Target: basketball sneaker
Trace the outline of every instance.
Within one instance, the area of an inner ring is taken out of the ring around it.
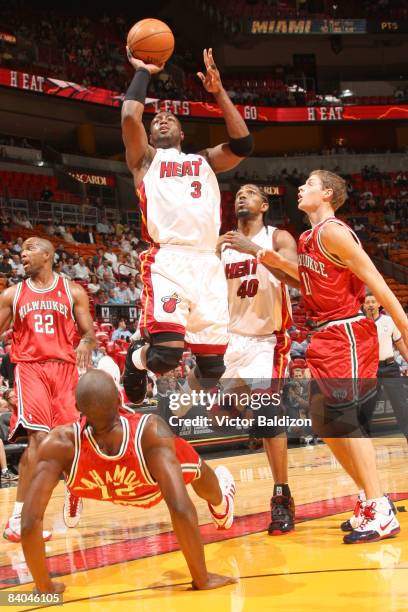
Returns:
[[[268,528],[268,534],[274,536],[286,534],[294,530],[295,524],[295,506],[293,497],[286,496],[281,494],[272,496],[270,504],[271,504],[271,522]]]
[[[17,543],[21,543],[21,521],[19,516],[17,520],[15,517],[11,517],[8,521],[3,532],[3,538],[10,542]],[[43,539],[45,542],[50,540],[52,536],[52,532],[47,530],[43,530]]]
[[[363,510],[365,502],[365,494],[359,494],[353,513],[351,518],[341,523],[340,527],[343,532],[350,532],[360,526],[364,516]],[[397,510],[392,500],[386,495],[392,510],[395,516],[397,514]]]
[[[223,498],[226,502],[226,509],[224,513],[220,514],[215,511],[213,506],[208,502],[208,505],[214,525],[216,526],[218,530],[224,530],[229,529],[232,525],[234,517],[234,504],[235,492],[236,492],[234,479],[230,471],[224,466],[219,466],[215,469],[215,473],[219,482],[220,488],[223,494]]]
[[[139,349],[141,345],[139,341],[138,343],[134,343],[129,346],[125,362],[123,378],[123,385],[128,399],[134,404],[138,404],[142,403],[146,395],[147,383],[147,370],[143,370],[136,368],[133,362],[132,357],[135,351]]]
[[[341,523],[340,527],[343,532],[350,532],[359,527],[363,519],[363,512],[365,501],[365,495],[360,493],[358,496],[353,512],[353,514],[350,518],[345,521]]]
[[[386,496],[381,498],[370,503],[366,503],[362,511],[363,518],[360,525],[350,533],[344,536],[343,541],[347,544],[361,543],[377,541],[397,535],[400,531],[400,526],[391,506],[390,502]]]
[[[3,471],[1,471],[0,476],[0,482],[4,481],[5,482],[9,482],[7,483],[18,481],[18,476],[7,469],[8,470]]]
[[[82,499],[72,494],[65,485],[65,490],[63,512],[63,518],[65,525],[69,528],[73,528],[77,526],[80,520],[83,507],[83,503]]]

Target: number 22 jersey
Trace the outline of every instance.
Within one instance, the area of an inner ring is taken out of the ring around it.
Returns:
[[[76,360],[73,344],[76,333],[76,326],[73,311],[73,301],[68,280],[56,274],[50,287],[42,289],[36,288],[29,278],[18,284],[13,304],[13,328],[11,358],[13,363],[59,360],[75,364]]]

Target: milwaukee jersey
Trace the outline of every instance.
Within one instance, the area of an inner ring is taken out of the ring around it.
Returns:
[[[326,250],[321,240],[320,233],[326,223],[336,223],[345,227],[349,230],[358,244],[361,243],[352,230],[344,223],[334,216],[323,221],[301,235],[298,244],[298,266],[300,275],[301,289],[305,305],[307,318],[311,321],[318,324],[327,321],[346,319],[355,316],[361,309],[365,294],[365,284],[341,262],[337,257]]]
[[[175,148],[158,150],[138,190],[142,219],[142,236],[145,241],[158,244],[192,246],[202,250],[215,250],[219,233],[221,217],[220,208],[220,193],[216,176],[205,158],[199,155],[182,153]]]
[[[287,287],[280,281],[263,265],[258,263],[256,257],[241,253],[231,248],[225,248],[222,252],[221,257],[228,285],[228,296],[230,320],[229,332],[246,336],[266,336],[284,330],[291,326],[291,307]],[[269,226],[262,228],[258,234],[251,238],[251,241],[263,248],[272,249],[273,234],[277,228]]]
[[[73,314],[73,301],[67,279],[55,274],[53,283],[49,288],[41,289],[36,288],[30,279],[25,280],[18,284],[13,304],[13,327],[11,357],[12,362],[36,362],[52,360],[60,360],[72,363],[76,363],[76,358],[73,348],[73,343],[76,331],[76,326]]]
[[[151,415],[138,413],[126,414],[122,411],[120,415],[123,431],[123,439],[118,453],[114,456],[107,455],[101,451],[85,418],[79,423],[73,423],[75,438],[75,453],[70,473],[67,479],[67,486],[73,494],[85,498],[89,498],[101,501],[109,501],[113,503],[147,508],[157,504],[162,498],[160,488],[149,472],[143,453],[141,442],[144,428]],[[183,472],[189,471],[196,474],[199,469],[199,465],[186,463],[181,460],[180,464]],[[176,453],[180,461],[180,455],[178,451],[176,438]],[[198,457],[190,446],[194,456]],[[179,441],[187,445],[183,439]]]

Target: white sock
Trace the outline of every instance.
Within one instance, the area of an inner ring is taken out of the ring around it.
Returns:
[[[220,514],[221,515],[225,514],[227,507],[228,501],[227,503],[227,499],[224,494],[221,503],[218,505],[212,505],[212,507],[216,514]]]
[[[135,367],[140,370],[146,370],[146,366],[142,361],[141,357],[142,349],[143,349],[145,345],[136,350],[132,355],[132,361]]]
[[[365,502],[366,500],[366,495],[364,491],[365,490],[360,490],[358,493],[358,495],[360,499],[360,500]]]
[[[7,474],[8,470],[7,466],[6,468],[2,468],[1,473],[3,474]]]
[[[379,498],[373,498],[366,501],[367,506],[368,506],[375,502],[376,507],[381,506],[390,507],[389,501],[387,497],[385,496],[383,496]]]
[[[16,518],[20,518],[23,506],[23,502],[18,502],[16,501],[13,508],[12,517]]]

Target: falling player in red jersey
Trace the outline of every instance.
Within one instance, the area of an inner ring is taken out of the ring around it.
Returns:
[[[10,422],[10,440],[22,435],[28,435],[28,446],[21,459],[19,469],[19,479],[15,507],[3,534],[8,541],[20,542],[20,518],[27,488],[31,479],[38,446],[50,430],[59,425],[73,422],[79,418],[75,405],[74,392],[78,377],[77,367],[84,369],[88,367],[92,350],[96,344],[92,318],[90,314],[87,294],[81,286],[53,273],[54,247],[48,240],[32,236],[24,242],[21,257],[27,279],[16,285],[5,290],[0,296],[0,333],[12,325],[12,338],[11,361],[16,364],[15,377],[15,388],[17,405]],[[64,518],[68,526],[75,526],[79,519],[81,503],[77,498],[66,496],[64,507]],[[74,343],[77,326],[81,337],[78,347],[74,351]],[[48,540],[51,533],[44,535]]]
[[[47,569],[44,543],[41,537],[43,516],[54,488],[58,483],[62,472],[66,475],[68,487],[75,493],[87,498],[135,507],[150,508],[164,499],[169,509],[174,530],[192,576],[193,588],[207,590],[236,582],[234,578],[208,573],[195,508],[187,493],[186,484],[190,483],[198,496],[207,501],[213,522],[218,529],[227,529],[232,525],[235,489],[233,477],[225,467],[219,465],[214,472],[199,456],[189,443],[174,436],[164,421],[156,415],[121,411],[121,397],[111,375],[100,370],[90,370],[81,378],[76,390],[77,406],[83,416],[82,420],[70,426],[59,427],[50,433],[39,448],[38,461],[26,499],[22,517],[22,543],[26,561],[39,592],[64,592],[64,583],[52,582]]]
[[[362,492],[351,525],[353,530],[343,538],[346,543],[375,541],[397,534],[400,528],[387,497],[382,492],[376,465],[375,450],[371,440],[364,437],[358,427],[356,410],[372,399],[375,389],[375,380],[378,364],[378,346],[377,331],[374,322],[366,319],[361,311],[366,285],[385,308],[400,331],[404,342],[408,342],[408,320],[400,304],[362,247],[357,237],[347,225],[335,217],[334,212],[347,200],[345,181],[334,173],[323,170],[316,170],[310,174],[304,185],[299,188],[299,209],[307,213],[313,228],[300,235],[297,265],[278,254],[266,251],[259,254],[259,259],[300,279],[307,317],[316,331],[313,336],[306,355],[308,366],[317,384],[311,405],[314,424],[339,461]],[[323,404],[324,414],[319,414]]]

